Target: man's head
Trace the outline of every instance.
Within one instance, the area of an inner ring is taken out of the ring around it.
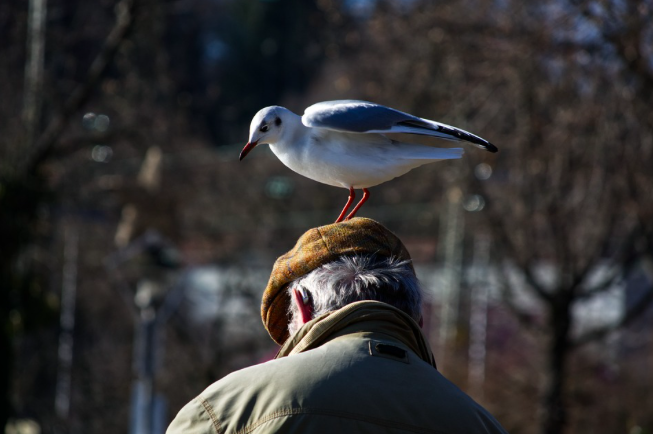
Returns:
[[[417,322],[421,322],[421,303],[422,299],[419,284],[409,260],[402,260],[394,257],[386,258],[378,258],[374,255],[354,255],[341,257],[316,269],[291,283],[288,288],[291,301],[289,309],[289,331],[291,336],[305,323],[312,319],[328,312],[334,311],[354,302],[366,300],[380,301],[396,307],[409,315]]]
[[[302,235],[293,249],[276,260],[263,297],[261,311],[263,322],[270,335],[280,345],[288,338],[288,312],[293,298],[299,302],[303,294],[310,303],[313,317],[330,310],[334,310],[354,301],[372,299],[388,302],[405,311],[415,319],[419,317],[421,298],[408,252],[402,242],[381,224],[367,218],[355,218],[347,221],[311,229]],[[327,281],[341,283],[338,288],[328,288]],[[299,296],[293,296],[293,288],[300,292]],[[323,303],[318,300],[332,299],[327,303]],[[359,294],[349,293],[361,290]],[[333,299],[341,299],[336,304]],[[411,308],[403,309],[410,304]],[[287,288],[292,284],[291,291]]]

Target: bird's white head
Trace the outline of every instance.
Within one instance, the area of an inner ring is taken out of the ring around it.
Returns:
[[[260,110],[253,118],[250,127],[248,142],[241,152],[239,159],[242,160],[253,148],[259,144],[275,144],[281,139],[288,116],[291,112],[284,108],[279,106],[271,106]]]

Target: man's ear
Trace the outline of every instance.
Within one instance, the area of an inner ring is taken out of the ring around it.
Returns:
[[[309,295],[305,289],[299,289],[295,288],[293,291],[293,301],[296,305],[300,313],[300,319],[302,325],[308,322],[312,319],[313,309],[312,303]]]

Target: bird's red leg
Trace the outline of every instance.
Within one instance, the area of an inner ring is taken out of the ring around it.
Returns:
[[[345,220],[348,220],[354,217],[356,213],[361,207],[368,199],[370,195],[369,190],[365,188],[363,188],[363,196],[361,200],[360,201],[346,218]]]
[[[335,223],[339,223],[339,222],[343,221],[345,215],[352,203],[355,198],[355,193],[353,187],[350,187],[349,190],[350,194],[347,202],[345,206],[341,212]]]

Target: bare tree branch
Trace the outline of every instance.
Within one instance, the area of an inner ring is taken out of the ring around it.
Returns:
[[[576,7],[583,16],[594,23],[605,40],[613,45],[618,55],[628,70],[644,82],[641,90],[653,89],[653,71],[650,67],[648,60],[642,53],[641,49],[643,41],[644,26],[650,24],[652,16],[650,7],[640,7],[641,13],[635,6],[635,2],[630,2],[630,7],[626,17],[622,16],[621,21],[627,20],[629,22],[623,26],[629,30],[627,32],[611,30],[607,27],[617,21],[617,13],[613,11],[606,11],[614,16],[607,19],[592,11],[591,2],[581,0],[571,0],[570,4]]]
[[[574,348],[580,347],[591,342],[605,338],[609,334],[628,325],[646,311],[653,303],[653,286],[652,284],[636,303],[632,305],[624,315],[621,320],[606,326],[592,330],[578,337],[570,342],[570,346]]]
[[[518,319],[519,323],[526,328],[541,331],[541,327],[535,322],[532,314],[517,306],[515,299],[515,293],[513,287],[507,280],[504,273],[500,278],[501,280],[501,288],[502,300],[506,305],[514,316]]]
[[[553,301],[551,294],[547,292],[545,288],[538,282],[533,273],[532,266],[526,258],[518,253],[520,251],[514,243],[508,232],[505,219],[501,218],[498,213],[491,204],[487,209],[489,222],[488,227],[493,236],[501,240],[500,244],[506,247],[509,251],[507,252],[512,260],[517,264],[527,282],[539,297],[548,303]],[[470,181],[478,191],[482,191],[485,197],[490,197],[486,189],[486,185],[474,177],[470,177]]]
[[[60,111],[48,124],[43,132],[36,141],[35,145],[27,152],[22,164],[18,165],[19,173],[31,173],[48,156],[52,149],[63,133],[71,118],[89,99],[107,68],[111,63],[117,51],[133,27],[134,21],[134,14],[138,0],[121,0],[116,6],[116,21],[114,26],[105,41],[104,46],[91,65],[85,81],[77,86]]]

